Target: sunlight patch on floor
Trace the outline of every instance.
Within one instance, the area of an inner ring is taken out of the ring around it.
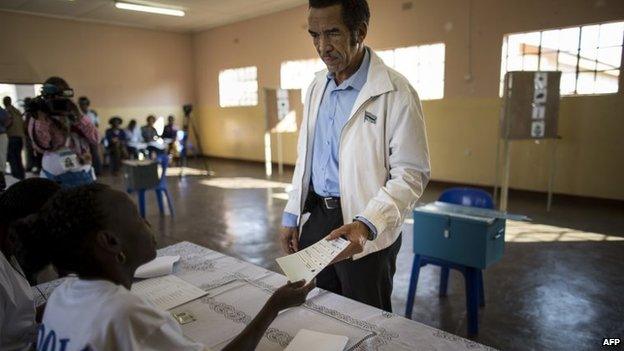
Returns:
[[[227,178],[216,178],[204,180],[200,181],[201,184],[225,189],[257,189],[280,188],[285,188],[290,187],[290,183],[285,183],[261,179],[252,178],[248,177],[229,177]]]

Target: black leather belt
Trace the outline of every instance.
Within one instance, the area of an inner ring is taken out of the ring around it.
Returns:
[[[317,205],[322,206],[326,209],[331,210],[341,208],[340,197],[324,197],[320,196],[313,191],[310,191],[307,198],[306,202],[308,206],[305,207],[312,207],[308,205]]]

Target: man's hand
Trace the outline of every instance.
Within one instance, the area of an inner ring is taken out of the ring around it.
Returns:
[[[335,263],[351,257],[363,251],[364,246],[370,235],[370,230],[364,223],[356,220],[352,223],[344,225],[331,232],[325,239],[328,240],[333,240],[340,237],[344,237],[351,242],[350,243],[345,250],[342,251],[331,263]]]
[[[294,253],[298,251],[298,227],[282,227],[280,231],[280,243],[285,254],[290,254]]]

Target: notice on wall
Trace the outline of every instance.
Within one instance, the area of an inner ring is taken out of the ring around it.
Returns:
[[[501,125],[501,135],[506,139],[541,139],[557,137],[559,105],[559,87],[561,72],[551,71],[512,71],[505,74],[505,90],[503,95],[504,101],[504,114]]]
[[[289,97],[288,90],[284,89],[277,89],[277,110],[278,120],[282,120],[287,116],[290,111]]]

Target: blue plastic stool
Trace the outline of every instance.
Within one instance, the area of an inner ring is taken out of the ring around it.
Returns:
[[[164,215],[164,205],[162,197],[164,194],[169,208],[170,214],[173,218],[174,214],[174,209],[168,190],[167,185],[166,172],[169,162],[169,156],[165,153],[159,153],[157,156],[157,160],[161,166],[162,172],[158,185],[152,188],[140,189],[127,189],[127,193],[131,193],[135,190],[137,191],[139,210],[141,217],[145,218],[146,209],[145,198],[145,191],[154,190],[156,194],[157,203],[159,208],[160,216]]]
[[[405,318],[411,318],[417,286],[420,268],[428,264],[436,265],[441,267],[441,273],[439,287],[439,296],[446,296],[450,269],[454,269],[460,272],[464,277],[465,283],[466,301],[468,325],[468,335],[474,335],[478,334],[478,306],[485,306],[482,270],[477,268],[465,266],[437,258],[424,255],[415,254],[413,262],[405,314]],[[494,208],[492,197],[486,192],[480,189],[470,188],[452,188],[444,191],[439,198],[438,201],[460,205],[492,209]]]

